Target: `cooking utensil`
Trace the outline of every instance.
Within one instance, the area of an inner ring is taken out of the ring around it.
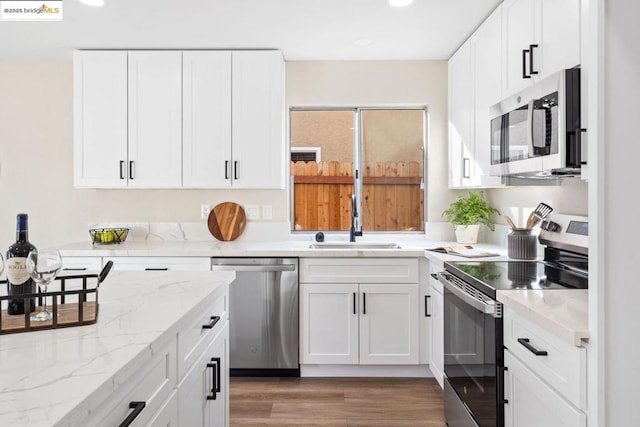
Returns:
[[[229,241],[234,240],[242,234],[246,225],[246,215],[242,206],[232,202],[224,202],[214,207],[210,213],[207,222],[209,231],[217,239],[223,241]]]
[[[516,229],[518,228],[510,217],[506,215],[504,215],[505,219],[508,224],[512,229]]]
[[[539,203],[539,204],[534,211],[532,211],[529,217],[531,220],[531,228],[535,227],[539,223],[545,219],[554,209],[548,205],[544,203]]]
[[[527,229],[531,229],[534,227],[535,223],[535,216],[534,211],[531,211],[526,221],[526,227]]]

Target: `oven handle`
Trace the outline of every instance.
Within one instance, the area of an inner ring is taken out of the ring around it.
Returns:
[[[446,273],[441,272],[437,273],[438,279],[442,282],[443,286],[456,296],[474,308],[482,312],[482,313],[491,315],[494,317],[500,317],[497,312],[495,301],[485,302],[480,300],[465,292],[447,279]]]
[[[527,113],[527,139],[529,159],[530,158],[534,157],[534,127],[533,123],[534,105],[534,100],[530,100],[528,104]]]

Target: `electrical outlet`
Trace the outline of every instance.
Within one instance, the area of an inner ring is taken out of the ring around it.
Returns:
[[[246,216],[248,220],[259,220],[260,218],[260,206],[258,205],[248,204],[244,206]]]
[[[207,219],[209,214],[211,210],[211,205],[207,204],[203,204],[201,205],[200,218],[203,219]]]
[[[272,213],[272,205],[263,205],[262,208],[262,218],[266,220],[271,220],[273,216]]]

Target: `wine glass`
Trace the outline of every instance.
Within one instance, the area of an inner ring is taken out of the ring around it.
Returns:
[[[35,250],[28,253],[26,264],[26,268],[28,273],[38,285],[42,292],[46,292],[48,286],[54,279],[62,267],[62,261],[60,253],[56,250],[42,251]],[[45,295],[44,300],[44,305],[41,311],[35,315],[31,316],[30,320],[35,322],[51,320],[53,316],[47,309],[47,299]]]

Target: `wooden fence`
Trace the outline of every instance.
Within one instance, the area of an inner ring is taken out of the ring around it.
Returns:
[[[391,231],[411,231],[423,229],[423,191],[421,187],[422,169],[419,162],[389,162],[365,164],[363,175],[363,211],[360,216],[364,230]],[[291,162],[291,173],[294,185],[294,217],[296,230],[346,230],[350,229],[351,211],[351,196],[354,192],[353,162]]]

